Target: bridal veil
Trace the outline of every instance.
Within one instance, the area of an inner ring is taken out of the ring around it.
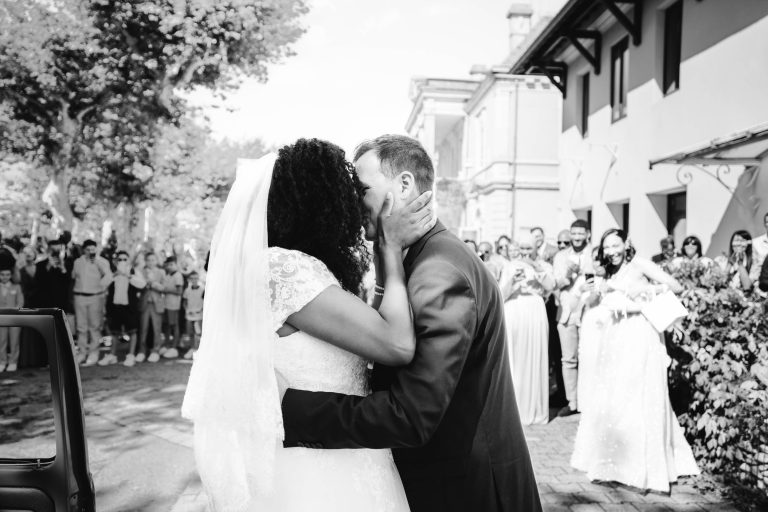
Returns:
[[[271,177],[276,155],[269,154],[257,160],[239,160],[236,178],[216,227],[211,249],[204,304],[203,328],[200,347],[196,354],[182,408],[182,415],[194,421],[194,446],[198,471],[214,511],[244,511],[255,496],[269,493],[273,485],[276,450],[282,445],[283,435],[282,417],[273,363],[273,352],[276,335],[272,328],[270,301],[267,228],[267,208]]]

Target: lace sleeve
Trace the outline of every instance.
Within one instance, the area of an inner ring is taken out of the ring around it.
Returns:
[[[278,248],[271,248],[269,258],[270,280],[269,278],[270,296],[273,315],[273,325],[275,332],[282,326],[290,315],[300,310],[328,287],[332,285],[338,285],[338,281],[323,263],[318,259],[299,251],[289,250]]]

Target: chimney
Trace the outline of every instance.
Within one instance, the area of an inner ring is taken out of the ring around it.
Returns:
[[[509,50],[511,52],[518,48],[525,39],[529,33],[531,28],[531,18],[533,13],[533,9],[529,3],[513,3],[510,7],[507,13],[507,18],[509,21]]]

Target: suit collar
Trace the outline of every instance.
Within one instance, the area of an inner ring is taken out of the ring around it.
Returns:
[[[415,243],[408,248],[408,252],[404,260],[403,264],[406,269],[410,268],[416,258],[422,251],[428,240],[435,235],[447,229],[445,227],[438,219],[435,226]]]

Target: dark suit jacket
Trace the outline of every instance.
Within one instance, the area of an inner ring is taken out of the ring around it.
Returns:
[[[758,284],[760,290],[768,293],[768,257],[766,257],[762,265],[761,270],[759,277]]]
[[[528,512],[541,510],[536,483],[515,400],[510,371],[503,312],[503,302],[498,286],[480,259],[463,243],[439,223],[411,248],[404,262],[413,312],[417,344],[415,356],[410,364],[401,368],[376,367],[372,379],[374,392],[366,397],[288,389],[283,401],[285,447],[302,446],[324,448],[391,448],[413,512],[441,511]]]

